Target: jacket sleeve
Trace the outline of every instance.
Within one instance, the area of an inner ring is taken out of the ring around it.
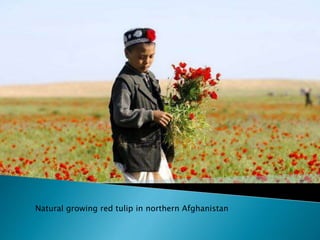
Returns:
[[[131,93],[126,83],[120,79],[116,81],[112,92],[113,116],[113,119],[116,124],[121,127],[134,128],[140,128],[144,124],[148,122],[153,121],[153,114],[152,110],[147,110],[143,108],[139,109],[130,109],[131,103]]]

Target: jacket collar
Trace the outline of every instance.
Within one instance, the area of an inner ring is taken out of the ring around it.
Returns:
[[[150,91],[147,87],[145,81],[144,76],[145,78],[144,74],[141,73],[134,68],[127,62],[126,63],[125,68],[126,68],[131,72],[140,77],[138,80],[138,78],[134,78],[134,81],[135,83],[138,87],[139,91],[143,93],[147,98],[155,104],[157,104],[157,100]],[[153,87],[155,89],[157,85],[156,82],[158,80],[154,79],[147,71],[146,75],[147,73],[149,77],[150,83]]]

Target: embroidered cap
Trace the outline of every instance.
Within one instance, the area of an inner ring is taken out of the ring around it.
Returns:
[[[124,33],[124,43],[125,47],[128,47],[136,44],[143,43],[149,43],[154,42],[156,38],[156,34],[154,30],[150,28],[135,28],[137,29],[132,29]]]

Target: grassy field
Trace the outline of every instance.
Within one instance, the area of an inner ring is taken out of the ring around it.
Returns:
[[[254,81],[230,81],[221,84],[219,100],[210,102],[205,108],[211,128],[205,130],[203,137],[195,140],[196,144],[177,142],[175,160],[170,167],[177,182],[315,182],[320,183],[320,106],[316,97],[320,90],[319,82],[266,80]],[[77,181],[112,182],[122,182],[123,178],[113,165],[111,148],[112,142],[108,111],[108,100],[110,85],[101,85],[92,89],[83,89],[81,84],[77,85],[78,91],[71,91],[77,87],[71,84],[66,86],[64,94],[49,93],[52,88],[30,87],[37,88],[35,92],[27,88],[9,87],[0,88],[0,158],[0,174]],[[312,87],[314,106],[304,107],[304,97],[299,93],[300,87]]]

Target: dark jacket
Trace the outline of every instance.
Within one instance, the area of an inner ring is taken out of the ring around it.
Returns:
[[[163,102],[161,98],[159,82],[151,72],[148,73],[151,85],[151,91],[147,86],[142,74],[138,72],[127,63],[120,72],[114,83],[112,90],[111,99],[109,106],[113,141],[113,153],[114,161],[122,163],[124,165],[126,172],[137,172],[146,171],[151,172],[158,171],[160,164],[162,147],[169,161],[173,160],[173,148],[164,143],[163,138],[165,129],[153,121],[153,110],[164,110]]]

